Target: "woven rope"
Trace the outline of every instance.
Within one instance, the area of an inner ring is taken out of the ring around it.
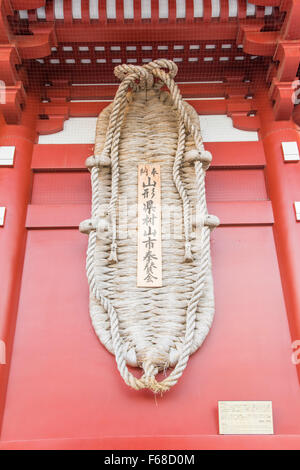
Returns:
[[[90,315],[96,332],[102,342],[115,356],[119,371],[125,382],[136,390],[147,388],[155,392],[165,392],[175,385],[186,367],[189,357],[203,342],[210,328],[214,314],[214,302],[210,255],[210,230],[219,223],[217,218],[207,214],[205,187],[205,172],[212,157],[204,148],[201,136],[198,117],[194,109],[183,101],[174,79],[177,72],[177,65],[168,60],[159,60],[143,66],[122,65],[115,68],[115,74],[122,81],[112,104],[101,113],[98,119],[96,132],[95,155],[86,161],[91,173],[92,195],[92,218],[80,224],[80,230],[89,234],[86,268],[90,289]],[[171,223],[178,224],[178,209],[183,208],[184,247],[180,239],[164,237],[167,222],[162,214],[163,288],[136,288],[136,269],[137,225],[136,214],[127,214],[128,226],[131,236],[124,239],[117,239],[117,217],[119,217],[119,231],[125,227],[121,219],[126,210],[132,211],[137,203],[137,163],[160,163],[162,184],[162,207],[176,206],[176,214],[171,215]],[[139,379],[129,371],[127,364],[142,367],[143,374]],[[175,367],[161,382],[157,381],[156,376],[159,371],[164,371],[169,367]],[[192,213],[196,214],[196,235],[193,229]],[[166,85],[170,93],[160,91],[161,85]]]

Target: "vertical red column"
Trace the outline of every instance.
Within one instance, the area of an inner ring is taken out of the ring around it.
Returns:
[[[0,364],[0,425],[2,420],[9,370],[19,296],[26,238],[25,222],[27,206],[31,188],[31,160],[36,131],[37,107],[37,101],[35,97],[29,97],[20,125],[5,125],[4,120],[0,120],[0,146],[15,146],[14,167],[0,167],[0,206],[6,208],[4,224],[0,229],[0,284],[1,288],[0,303],[0,338],[2,346],[5,345],[5,364]]]
[[[267,89],[261,90],[261,85],[255,96],[258,100],[261,125],[260,135],[264,145],[266,160],[266,177],[269,194],[272,202],[274,217],[274,233],[282,282],[292,341],[300,340],[300,223],[297,222],[293,205],[296,200],[300,201],[300,162],[285,162],[283,157],[282,142],[295,141],[300,149],[300,132],[293,121],[275,121],[268,95]],[[300,364],[296,364],[299,379],[300,381]]]

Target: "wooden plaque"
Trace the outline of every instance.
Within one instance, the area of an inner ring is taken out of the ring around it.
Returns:
[[[272,404],[271,401],[218,401],[219,421],[219,434],[274,434],[273,427]]]
[[[162,262],[161,239],[161,190],[160,165],[156,164],[140,164],[138,167],[138,247],[137,270],[137,287],[162,287]]]

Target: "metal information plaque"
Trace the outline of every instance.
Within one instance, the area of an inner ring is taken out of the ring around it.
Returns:
[[[219,423],[219,434],[274,434],[273,428],[272,401],[218,401]]]

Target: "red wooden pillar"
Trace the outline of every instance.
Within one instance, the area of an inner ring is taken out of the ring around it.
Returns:
[[[36,133],[37,101],[35,97],[29,97],[20,125],[7,125],[0,119],[0,146],[15,146],[14,167],[0,167],[0,206],[6,208],[4,224],[0,229],[0,284],[1,288],[0,303],[0,340],[5,343],[6,357],[6,364],[0,364],[0,426],[2,421],[9,370],[9,365],[15,328],[17,308],[18,304],[26,238],[25,220],[31,185],[31,161],[34,141]]]
[[[300,134],[298,128],[292,120],[286,121],[275,121],[273,111],[268,96],[267,89],[262,89],[261,83],[255,95],[258,102],[261,125],[260,135],[264,145],[266,160],[266,175],[267,185],[273,208],[274,216],[274,233],[282,282],[292,341],[300,340],[300,224],[296,219],[294,207],[294,201],[300,201],[300,162],[284,162],[281,142],[296,141],[300,150]],[[300,382],[300,363],[296,366]]]

